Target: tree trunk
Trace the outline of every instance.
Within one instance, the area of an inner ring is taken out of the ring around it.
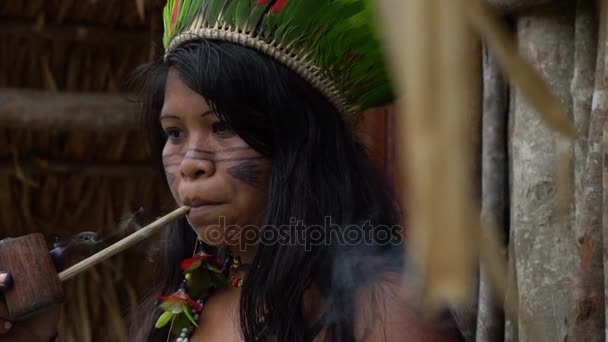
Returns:
[[[578,138],[575,144],[575,202],[579,204],[581,193],[580,191],[584,172],[587,149],[587,139],[593,94],[597,54],[598,24],[594,13],[595,7],[587,0],[578,0],[575,27],[574,64],[574,72],[571,87],[573,106],[573,116]]]
[[[591,38],[592,34],[587,34],[585,38],[580,37],[576,47],[577,62],[573,82],[573,90],[575,121],[581,137],[575,148],[576,167],[575,178],[577,183],[576,199],[575,232],[578,245],[578,266],[571,293],[571,301],[568,320],[569,326],[568,341],[604,341],[604,275],[603,271],[601,214],[602,204],[602,166],[601,143],[603,126],[608,108],[604,66],[605,52],[603,45],[597,50],[596,84],[594,92],[590,92],[588,86],[593,79],[586,70],[596,54],[592,49],[594,44],[585,40]],[[577,32],[593,31],[594,23],[591,4],[578,4]],[[593,94],[592,106],[588,105],[590,95]],[[605,34],[601,33],[602,39],[605,39]],[[585,112],[591,113],[589,118]]]
[[[604,123],[603,132],[602,148],[603,150],[603,176],[602,174],[603,182],[603,188],[602,219],[603,246],[608,246],[608,121]],[[608,272],[604,271],[604,287],[608,282]],[[604,265],[608,262],[608,258],[604,252]],[[608,303],[604,302],[605,308],[608,308]],[[604,300],[606,300],[606,292],[604,292]],[[605,318],[608,317],[608,313],[605,313]],[[605,326],[608,326],[605,320]],[[608,339],[608,336],[605,336],[605,339]]]
[[[517,286],[517,277],[515,256],[514,249],[514,233],[511,229],[509,233],[509,243],[507,247],[508,259],[508,272],[507,276],[508,282],[505,297],[504,308],[508,305],[512,305],[516,308],[518,308],[518,304],[519,292]],[[519,342],[519,335],[518,318],[505,315],[505,331],[504,342]]]
[[[482,174],[481,213],[483,221],[488,223],[487,227],[501,229],[503,234],[506,226],[507,192],[507,148],[506,143],[507,139],[508,91],[508,86],[500,71],[499,67],[493,57],[484,49],[483,58],[483,94],[482,139]],[[491,342],[502,341],[504,337],[504,319],[501,308],[501,304],[492,288],[491,283],[485,269],[482,267],[480,273],[479,300],[478,305],[476,342]]]
[[[568,309],[568,298],[563,294],[570,287],[574,265],[575,242],[571,229],[571,204],[574,200],[568,197],[565,212],[559,213],[556,209],[559,203],[557,175],[561,137],[547,126],[538,115],[523,99],[520,93],[515,91],[511,142],[512,156],[511,170],[512,174],[511,225],[513,232],[513,250],[516,256],[515,263],[519,302],[518,323],[520,341],[538,341],[532,337],[541,331],[546,341],[563,341],[567,332],[566,320]],[[555,5],[540,7],[522,14],[517,20],[517,34],[521,51],[538,68],[553,92],[567,109],[571,109],[570,83],[572,79],[574,40],[574,17],[575,3],[560,1]]]

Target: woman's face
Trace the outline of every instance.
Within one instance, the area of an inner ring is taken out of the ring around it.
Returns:
[[[174,69],[170,69],[165,86],[164,102],[160,117],[160,121],[167,138],[162,157],[168,183],[176,202],[180,205],[187,205],[191,207],[187,218],[199,237],[208,244],[216,246],[224,246],[244,243],[238,239],[244,234],[250,240],[254,225],[259,226],[265,211],[267,187],[270,169],[270,160],[264,157],[233,132],[227,124],[219,120],[205,99],[182,82],[178,74]]]

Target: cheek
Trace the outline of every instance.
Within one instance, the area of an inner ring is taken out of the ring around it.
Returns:
[[[244,226],[253,224],[258,225],[262,223],[261,220],[265,213],[267,200],[262,190],[258,189],[245,189],[241,188],[237,190],[237,194],[234,209],[235,218],[238,224]]]
[[[268,169],[265,165],[261,165],[261,167],[255,178],[255,183],[251,182],[250,177],[244,177],[244,179],[240,179],[231,174],[231,183],[234,193],[236,196],[237,209],[239,218],[249,224],[253,221],[257,221],[260,219],[260,215],[263,215],[266,209],[268,181],[269,175]]]
[[[170,190],[176,202],[178,202],[177,191],[178,186],[179,178],[177,174],[177,167],[175,166],[168,166],[170,167],[165,166],[165,170],[166,180]]]
[[[180,158],[170,151],[169,152],[166,146],[163,150],[163,165],[165,173],[166,181],[173,196],[177,203],[178,200],[177,195],[177,186],[179,182],[179,174],[178,169],[181,162]]]

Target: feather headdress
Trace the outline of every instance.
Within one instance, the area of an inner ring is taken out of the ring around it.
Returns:
[[[386,71],[382,50],[380,46],[370,0],[169,0],[164,11],[164,45],[167,52],[188,41],[203,39],[227,41],[258,50],[283,63],[306,80],[326,97],[342,114],[348,123],[356,122],[362,110],[384,104],[392,99],[392,90]]]

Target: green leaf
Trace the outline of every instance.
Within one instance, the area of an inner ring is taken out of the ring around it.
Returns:
[[[203,296],[203,294],[209,291],[212,285],[211,275],[210,277],[209,271],[202,268],[200,268],[195,271],[191,273],[190,279],[187,284],[188,292],[192,298],[199,298]]]
[[[230,281],[222,274],[213,274],[214,281],[213,279],[214,284],[217,289],[221,289],[226,288],[230,286]]]
[[[182,331],[182,329],[186,328],[190,328],[192,325],[190,321],[187,317],[187,316],[183,314],[178,314],[180,315],[176,315],[175,319],[173,320],[171,333],[175,335],[179,335]]]
[[[189,310],[189,307],[184,304],[184,306],[183,311],[186,316],[195,327],[198,327],[198,324],[194,319],[191,314]]]
[[[222,274],[222,271],[218,268],[215,266],[211,264],[207,264],[205,265],[207,269],[215,273]]]
[[[183,301],[174,299],[167,299],[160,304],[160,307],[164,310],[171,313],[176,314],[180,313],[182,309],[181,305],[182,305]]]
[[[170,312],[166,311],[164,312],[163,312],[157,320],[155,324],[155,328],[159,329],[164,327],[174,316],[174,314]]]

